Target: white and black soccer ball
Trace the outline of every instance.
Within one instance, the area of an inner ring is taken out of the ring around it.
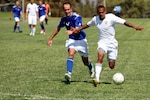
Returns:
[[[112,78],[115,84],[119,84],[118,85],[123,83],[125,80],[124,75],[123,74],[118,72],[119,73],[115,73]]]

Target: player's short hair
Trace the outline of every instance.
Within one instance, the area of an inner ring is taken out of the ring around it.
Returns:
[[[99,8],[103,8],[105,11],[105,6],[101,5],[97,6],[97,13],[98,11]]]
[[[64,2],[63,4],[63,8],[64,10],[64,5],[68,4],[69,6],[70,4],[70,8],[72,8],[72,4],[69,2]]]

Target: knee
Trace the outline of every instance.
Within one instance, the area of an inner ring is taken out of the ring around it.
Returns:
[[[115,67],[115,62],[109,62],[109,67],[112,69],[116,68]]]

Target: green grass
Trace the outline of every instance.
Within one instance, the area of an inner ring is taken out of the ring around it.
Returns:
[[[140,100],[150,100],[150,36],[149,31],[150,33],[150,23],[149,19],[126,19],[130,22],[142,26],[146,29],[141,32],[119,25],[116,26],[116,38],[119,43],[119,51],[115,69],[113,70],[109,69],[107,62],[106,57],[105,57],[103,65],[103,70],[101,76],[101,80],[102,84],[98,87],[94,87],[89,77],[88,68],[83,65],[80,57],[78,53],[74,58],[75,62],[73,72],[72,83],[68,85],[66,83],[65,85],[64,74],[66,71],[66,66],[65,66],[67,55],[65,45],[65,41],[67,38],[67,34],[66,36],[64,27],[60,32],[54,39],[52,48],[47,46],[47,42],[51,33],[57,25],[60,19],[58,18],[49,18],[49,25],[46,25],[47,35],[40,35],[40,27],[38,23],[37,28],[37,32],[35,37],[29,36],[29,28],[27,22],[21,22],[21,27],[24,33],[12,33],[14,22],[12,19],[10,22],[6,16],[10,15],[7,13],[1,13],[0,18],[1,25],[0,26],[0,99],[3,100],[42,100],[77,100]],[[96,49],[97,47],[98,35],[97,30],[94,26],[85,30],[87,33],[87,37],[89,45],[89,57],[95,64],[97,59],[97,53]],[[124,74],[125,78],[125,82],[121,85],[117,85],[113,83],[112,79],[113,73],[120,72]],[[85,23],[92,18],[83,18],[83,23]]]

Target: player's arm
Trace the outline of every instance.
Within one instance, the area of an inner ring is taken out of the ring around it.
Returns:
[[[27,10],[26,12],[26,22],[28,20],[28,16],[29,12]]]
[[[13,13],[13,12],[11,10],[9,18],[11,21]]]
[[[22,11],[20,12],[21,18],[23,18],[23,14]]]
[[[50,37],[47,44],[49,45],[47,46],[51,46],[52,45],[52,41],[55,36],[57,35],[60,30],[61,29],[57,27],[53,32]]]
[[[79,34],[80,31],[89,27],[87,24],[82,25],[81,27],[77,28],[71,28],[71,30],[67,30],[66,32],[68,35],[75,34]]]
[[[141,30],[139,31],[144,30],[144,28],[139,26],[136,26],[128,22],[125,22],[124,25],[135,29],[137,30]]]

